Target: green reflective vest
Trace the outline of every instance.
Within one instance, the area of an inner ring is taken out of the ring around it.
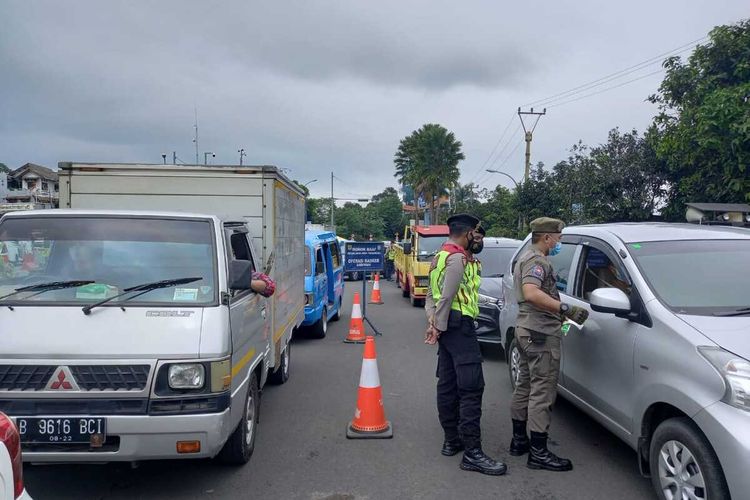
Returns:
[[[458,290],[451,304],[451,309],[461,312],[462,315],[468,316],[474,319],[479,315],[478,298],[478,294],[481,278],[481,265],[479,261],[475,260],[466,263],[464,270],[464,274]],[[430,287],[434,302],[437,303],[441,296],[447,259],[452,253],[446,250],[441,250],[436,256],[435,266],[430,272]]]

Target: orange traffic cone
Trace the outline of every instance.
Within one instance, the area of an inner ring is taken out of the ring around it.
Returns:
[[[359,293],[355,291],[349,330],[348,334],[344,342],[349,343],[363,343],[366,337],[364,327],[361,309]]]
[[[380,385],[376,354],[375,341],[373,336],[367,336],[365,344],[359,387],[357,405],[354,418],[347,427],[347,438],[353,439],[362,438],[393,438],[391,422],[386,420],[382,398],[382,390]]]
[[[374,304],[383,304],[381,296],[380,286],[379,273],[375,273],[375,279],[371,295],[371,298],[369,303]]]

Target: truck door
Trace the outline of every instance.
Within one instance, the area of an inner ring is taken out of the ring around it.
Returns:
[[[244,364],[249,367],[248,358],[252,361],[255,357],[264,353],[268,340],[268,336],[266,315],[267,301],[260,295],[250,290],[233,291],[229,302],[231,337],[232,335],[232,367]],[[228,262],[235,260],[243,260],[251,262],[254,272],[257,268],[257,262],[254,257],[250,243],[248,229],[243,225],[225,226],[225,237]],[[244,376],[239,376],[231,381],[233,390],[244,380]]]

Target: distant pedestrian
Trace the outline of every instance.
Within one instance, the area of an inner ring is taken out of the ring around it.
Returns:
[[[446,456],[452,456],[463,450],[464,454],[460,465],[462,469],[500,476],[506,472],[506,466],[486,455],[482,450],[480,425],[482,400],[484,385],[481,354],[475,331],[475,320],[478,315],[478,291],[480,282],[481,264],[473,255],[482,251],[483,232],[476,217],[462,214],[448,218],[449,239],[433,259],[429,276],[429,284],[425,306],[429,324],[425,337],[425,344],[438,344],[437,389],[437,405],[439,419],[444,432],[444,442],[441,453]]]
[[[515,337],[520,353],[519,377],[512,397],[511,408],[513,435],[510,447],[510,455],[517,456],[529,453],[527,464],[529,468],[556,471],[570,471],[573,467],[570,460],[557,456],[547,449],[548,432],[551,421],[551,410],[556,398],[561,356],[561,327],[564,318],[569,318],[579,324],[583,324],[589,316],[586,309],[561,302],[553,269],[548,257],[558,254],[562,248],[561,240],[564,223],[557,219],[542,217],[531,222],[532,246],[520,255],[513,271],[514,286],[519,309]],[[527,420],[531,435],[531,440],[527,435]]]
[[[395,239],[391,239],[390,244],[386,252],[386,259],[385,272],[387,281],[393,281],[394,266],[395,254],[396,254],[395,247]]]

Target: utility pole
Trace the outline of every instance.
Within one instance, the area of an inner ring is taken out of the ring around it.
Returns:
[[[334,211],[335,207],[334,194],[334,175],[332,171],[331,174],[331,204],[330,209],[331,231],[335,231],[334,220]]]
[[[533,133],[541,117],[546,114],[546,108],[544,108],[542,112],[535,112],[534,108],[530,108],[530,111],[522,111],[519,106],[518,111],[519,118],[523,127],[525,134],[526,149],[525,154],[525,163],[524,182],[528,181],[530,173],[531,155],[531,144],[533,136]],[[524,122],[523,116],[526,115],[535,116],[536,118],[532,127],[528,128]]]
[[[244,148],[242,148],[237,151],[240,155],[240,160],[239,165],[242,166],[243,164],[243,159],[246,155]]]
[[[176,165],[177,162],[176,151],[173,151],[173,159],[172,164]]]
[[[195,115],[195,122],[194,126],[195,130],[194,140],[193,141],[195,144],[195,164],[199,166],[199,156],[198,133],[198,125],[197,110],[197,106],[194,107]]]

